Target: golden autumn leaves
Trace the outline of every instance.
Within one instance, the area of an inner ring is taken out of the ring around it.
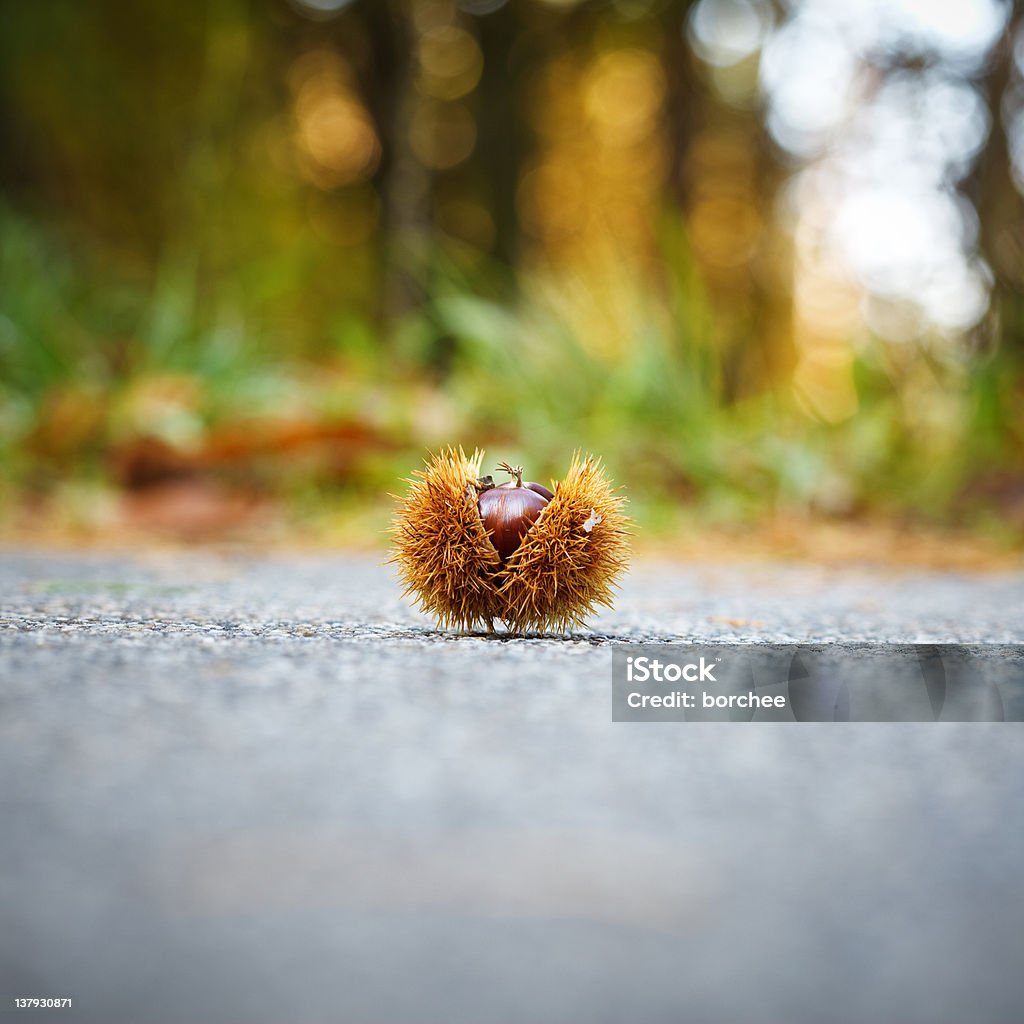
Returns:
[[[617,579],[626,567],[628,518],[621,511],[626,499],[615,492],[596,459],[576,454],[564,479],[555,484],[553,494],[539,485],[523,484],[521,469],[502,466],[517,479],[496,489],[490,477],[481,477],[482,451],[467,457],[462,449],[446,449],[433,457],[424,470],[416,472],[393,520],[394,561],[407,593],[415,595],[421,608],[445,626],[469,630],[502,621],[511,632],[562,631],[579,624],[600,605],[610,606]],[[503,499],[516,488],[529,487],[543,496],[543,508],[523,520],[521,541],[516,545],[495,542],[497,531],[508,527],[490,516],[497,503],[480,497]],[[484,517],[495,527],[489,531]]]

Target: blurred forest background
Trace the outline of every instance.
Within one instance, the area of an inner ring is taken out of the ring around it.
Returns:
[[[487,447],[489,458],[522,461],[535,480],[560,475],[576,446],[601,454],[649,535],[669,535],[690,523],[742,532],[762,523],[897,522],[911,529],[959,528],[1012,549],[1024,542],[1024,18],[1020,5],[994,0],[232,0],[0,1],[0,495],[4,529],[20,536],[53,522],[77,536],[142,529],[195,537],[241,532],[348,539],[374,535],[386,524],[389,495],[432,448],[446,444]]]

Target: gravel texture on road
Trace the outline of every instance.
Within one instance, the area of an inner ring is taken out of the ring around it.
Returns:
[[[231,1021],[456,1024],[575,1022],[1011,1022],[1024,1020],[1024,887],[1021,882],[1024,733],[1020,724],[612,724],[609,711],[611,640],[1024,643],[1024,576],[813,567],[640,564],[627,579],[617,606],[566,638],[491,638],[438,632],[401,597],[391,572],[372,556],[212,552],[86,555],[6,550],[0,560],[0,999],[71,996],[73,1008],[31,1019],[134,1024]]]

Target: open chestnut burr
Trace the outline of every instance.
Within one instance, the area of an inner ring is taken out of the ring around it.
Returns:
[[[579,625],[600,605],[610,606],[617,580],[627,566],[629,520],[621,509],[626,499],[612,488],[596,458],[576,454],[564,479],[553,484],[553,489],[523,479],[522,467],[501,463],[497,468],[513,478],[501,485],[481,473],[482,451],[467,457],[461,448],[439,452],[409,480],[409,492],[401,499],[392,528],[395,563],[407,593],[442,625],[467,630],[483,626],[492,631],[499,620],[512,632],[560,631]]]

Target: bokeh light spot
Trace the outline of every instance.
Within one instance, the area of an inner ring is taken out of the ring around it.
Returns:
[[[418,54],[420,74],[417,85],[421,94],[443,100],[453,100],[461,98],[473,90],[479,82],[483,67],[483,55],[477,42],[467,31],[451,25],[442,25],[425,32],[419,41]]]
[[[301,13],[314,20],[324,20],[334,17],[353,0],[289,0],[293,7]]]
[[[623,49],[604,54],[590,72],[586,85],[585,108],[600,139],[609,145],[618,146],[629,145],[652,133],[663,100],[665,85],[664,75],[654,54],[638,49]]]
[[[771,27],[772,19],[770,7],[752,0],[701,0],[692,10],[688,24],[688,32],[691,43],[698,56],[707,63],[717,66],[730,66],[738,63],[751,55],[761,46]]]
[[[352,184],[366,179],[374,173],[380,161],[381,147],[372,119],[351,85],[353,77],[347,64],[339,55],[327,50],[315,50],[298,59],[289,71],[288,81],[295,94],[296,141],[301,155],[300,166],[307,177],[320,187],[330,188]]]

